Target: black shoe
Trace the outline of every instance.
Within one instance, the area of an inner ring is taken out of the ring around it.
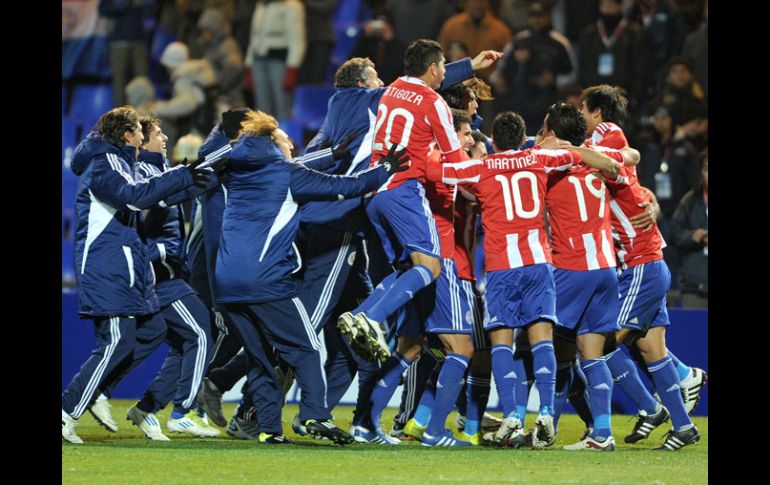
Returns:
[[[697,443],[701,437],[696,427],[694,426],[684,431],[677,432],[672,429],[668,433],[666,439],[662,445],[654,450],[671,451],[675,451],[687,445]]]
[[[625,443],[635,443],[643,439],[647,438],[654,429],[668,421],[670,419],[670,415],[665,407],[661,406],[661,410],[657,414],[650,416],[643,416],[639,415],[637,422],[631,434],[630,434],[624,438]]]
[[[352,436],[348,433],[336,426],[334,422],[330,419],[321,421],[310,419],[301,424],[303,424],[310,435],[314,437],[324,437],[338,444],[349,444],[354,441]]]
[[[292,444],[295,442],[283,435],[272,434],[263,432],[261,432],[258,438],[258,442],[264,444]]]

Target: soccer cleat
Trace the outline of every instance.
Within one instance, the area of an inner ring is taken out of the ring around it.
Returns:
[[[670,415],[668,411],[665,407],[661,406],[661,409],[655,415],[647,416],[640,414],[632,432],[624,438],[624,443],[635,443],[648,437],[654,429],[668,421],[670,419]]]
[[[504,446],[511,446],[515,448],[518,448],[525,444],[525,434],[520,419],[511,416],[504,419],[500,427],[494,436],[493,441],[499,445]]]
[[[323,437],[342,445],[351,443],[354,441],[351,435],[338,427],[336,425],[331,419],[320,421],[310,419],[303,422],[302,425],[306,428],[307,432],[310,436],[319,438]]]
[[[294,416],[292,423],[292,431],[299,436],[307,436],[308,434],[307,429],[302,424],[299,419],[298,414]]]
[[[418,424],[417,421],[413,418],[408,421],[403,430],[403,433],[408,436],[409,436],[418,441],[422,439],[424,432],[427,428],[427,425],[423,426]]]
[[[234,416],[230,421],[226,432],[228,435],[238,439],[249,440],[259,440],[260,433],[255,422],[241,419],[236,416]]]
[[[575,444],[564,446],[563,450],[572,451],[615,451],[616,447],[616,442],[612,436],[606,438],[602,443],[589,436]]]
[[[680,383],[683,402],[687,413],[691,414],[701,398],[701,392],[707,381],[707,375],[705,371],[696,367],[692,367],[691,375]]]
[[[384,326],[378,322],[370,319],[363,312],[353,317],[363,329],[362,330],[369,340],[369,345],[372,352],[381,360],[386,360],[391,354],[389,346],[387,342]]]
[[[96,421],[107,430],[114,433],[118,431],[118,427],[111,413],[111,405],[108,399],[103,393],[99,396],[89,409],[89,411]]]
[[[502,423],[502,419],[496,417],[486,412],[485,412],[482,419],[481,425],[482,431],[497,431],[500,427]],[[466,417],[458,413],[457,412],[456,419],[456,424],[458,431],[463,432],[465,427]]]
[[[355,323],[354,316],[351,312],[343,312],[338,318],[337,326],[341,333],[349,336],[351,340],[356,340],[359,335],[359,330]]]
[[[404,433],[404,427],[398,427],[397,428],[398,424],[394,424],[394,425],[389,433],[388,432],[389,436],[401,440],[410,440],[413,438]]]
[[[148,413],[143,411],[135,405],[127,411],[127,419],[139,428],[145,435],[149,439],[157,441],[171,441],[168,437],[163,434],[157,417],[154,413]]]
[[[663,444],[659,447],[653,449],[653,450],[664,451],[676,451],[687,445],[697,443],[701,438],[699,432],[694,425],[692,427],[686,430],[677,432],[672,429],[669,431]]]
[[[67,413],[62,410],[62,438],[67,441],[74,444],[83,444],[83,440],[77,435],[75,429],[77,424],[77,420],[73,418]]]
[[[350,432],[355,442],[360,443],[366,443],[386,445],[396,445],[400,444],[400,440],[394,437],[388,435],[380,429],[377,429],[373,431],[365,427],[358,425],[351,425]]]
[[[211,419],[215,424],[222,427],[227,426],[227,422],[222,412],[222,397],[223,393],[208,378],[204,378],[199,392],[197,396],[197,401],[200,407]]]
[[[484,444],[484,441],[478,432],[471,435],[466,434],[464,431],[460,433],[460,438],[464,441],[470,442],[473,446],[478,446]]]
[[[421,441],[422,446],[435,447],[473,446],[469,441],[460,440],[454,437],[451,430],[447,429],[445,431],[435,436],[432,436],[426,433],[423,434]]]
[[[219,430],[206,425],[200,418],[195,410],[191,410],[181,418],[176,419],[170,418],[167,424],[167,428],[170,432],[177,433],[182,433],[189,434],[196,437],[212,437],[217,436],[221,433]]]
[[[277,444],[281,445],[286,444],[292,444],[295,442],[287,437],[283,435],[279,435],[261,432],[258,437],[258,442],[264,444]]]
[[[533,449],[542,449],[555,443],[555,432],[553,422],[553,417],[548,415],[539,415],[536,421],[536,427],[534,432],[532,435],[532,445]]]

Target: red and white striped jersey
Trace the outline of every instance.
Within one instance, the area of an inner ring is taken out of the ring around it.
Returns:
[[[456,185],[449,185],[439,181],[427,181],[424,183],[425,189],[425,196],[428,202],[436,223],[440,239],[441,253],[441,258],[452,258],[454,254],[455,240],[454,215],[454,206],[457,189]],[[441,154],[438,150],[433,150],[428,157],[428,163],[440,165]]]
[[[612,230],[618,262],[623,269],[640,264],[663,259],[662,250],[666,245],[656,223],[650,230],[643,231],[633,228],[630,218],[643,212],[644,208],[638,206],[642,203],[649,202],[651,198],[650,194],[641,188],[637,176],[635,167],[623,165],[619,170],[618,178],[614,181],[607,180],[607,184],[612,200],[610,201]],[[621,129],[613,123],[606,122],[598,125],[587,142],[599,146],[619,149],[629,145]]]
[[[440,96],[422,80],[403,75],[386,88],[378,107],[370,166],[376,165],[394,143],[406,148],[410,161],[410,169],[395,174],[377,191],[383,191],[397,187],[407,180],[415,178],[425,183],[425,169],[434,141],[443,156],[443,161],[456,162],[466,159],[454,127],[450,108]]]
[[[475,282],[471,255],[475,255],[475,240],[477,216],[476,212],[468,207],[468,201],[462,195],[458,194],[455,203],[455,245],[453,258],[455,262],[459,278],[465,280]]]
[[[552,235],[551,241],[554,267],[576,271],[583,271],[616,267],[616,258],[612,243],[609,201],[609,194],[602,179],[594,169],[584,164],[580,164],[551,178],[548,183],[548,190],[545,201],[548,208]],[[608,155],[622,163],[623,156],[617,151]]]
[[[474,195],[480,203],[485,237],[484,247],[487,271],[503,270],[541,263],[552,263],[551,252],[545,229],[544,213],[547,178],[553,173],[567,170],[583,160],[579,154],[564,150],[545,150],[535,147],[522,151],[509,150],[490,155],[482,160],[473,160],[427,167],[426,176],[432,180],[442,179],[445,183],[467,185],[468,191]]]

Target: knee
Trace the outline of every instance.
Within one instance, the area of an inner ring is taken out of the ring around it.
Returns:
[[[438,258],[420,253],[414,252],[416,253],[412,253],[412,262],[414,266],[420,265],[424,266],[429,270],[434,281],[440,277],[441,273],[441,263]]]

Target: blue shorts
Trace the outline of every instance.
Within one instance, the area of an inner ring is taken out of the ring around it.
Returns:
[[[390,262],[407,261],[412,252],[420,252],[440,259],[440,241],[436,224],[425,195],[425,190],[422,184],[417,180],[410,180],[395,188],[376,194],[367,205],[366,212],[382,242],[383,248]]]
[[[560,336],[564,336],[559,329],[576,330],[576,334],[616,332],[620,328],[617,322],[620,304],[617,297],[619,293],[618,288],[617,274],[615,268],[610,268],[587,271],[575,271],[556,268],[554,272],[554,277],[556,292],[556,312],[559,322],[555,330]]]
[[[423,320],[415,297],[396,311],[396,319],[395,337],[422,337],[425,333]],[[435,286],[430,284],[429,288]],[[420,291],[426,291],[424,289]]]
[[[491,344],[488,333],[484,330],[483,307],[483,302],[481,297],[471,281],[467,280],[461,279],[462,296],[468,300],[468,304],[471,309],[473,318],[472,331],[473,336],[474,350],[478,351],[491,349]]]
[[[442,271],[435,283],[419,291],[416,296],[418,305],[426,333],[457,334],[472,334],[473,312],[469,300],[466,296],[461,285],[461,281],[458,277],[455,262],[451,259],[441,259]]]
[[[487,272],[486,276],[487,280],[484,301],[485,312],[484,327],[487,331],[502,327],[513,328],[521,328],[533,323],[544,321],[557,322],[555,303],[556,302],[553,269],[550,264],[535,264],[514,269],[493,271]]]
[[[666,294],[671,284],[671,274],[664,260],[659,260],[634,266],[623,271],[619,278],[620,307],[618,321],[621,327],[645,332],[650,328],[670,325],[666,304]]]

